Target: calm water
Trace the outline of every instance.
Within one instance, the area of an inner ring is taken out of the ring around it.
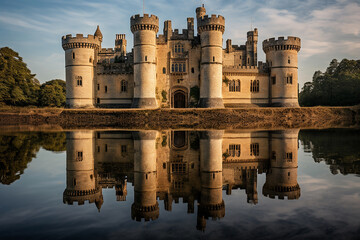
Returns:
[[[303,239],[307,238],[358,239],[360,234],[360,130],[305,130],[291,129],[282,131],[215,130],[209,131],[94,131],[2,133],[0,137],[0,239],[183,239],[187,238],[204,239]]]

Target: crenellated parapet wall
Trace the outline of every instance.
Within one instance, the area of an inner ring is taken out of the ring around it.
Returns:
[[[135,31],[142,30],[152,30],[156,32],[156,34],[159,30],[159,20],[157,16],[153,15],[145,14],[142,16],[141,16],[139,14],[132,16],[130,19],[131,30],[134,34]]]
[[[286,40],[284,37],[280,37],[276,40],[275,38],[271,38],[263,41],[263,49],[265,53],[266,53],[270,51],[289,50],[294,50],[298,52],[300,51],[301,45],[301,39],[297,37],[288,36],[288,37]]]
[[[224,33],[225,29],[225,19],[223,16],[214,14],[210,16],[206,15],[198,19],[198,33],[200,34],[205,31],[219,31],[223,33]]]
[[[63,36],[62,39],[62,46],[64,50],[76,48],[87,48],[98,49],[100,46],[100,39],[97,37],[93,35],[87,35],[87,37],[84,37],[83,34],[76,34],[76,36],[74,38],[70,33],[69,35]]]

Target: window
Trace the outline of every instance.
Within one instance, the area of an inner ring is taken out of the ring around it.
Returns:
[[[231,92],[235,92],[235,80],[231,80],[229,83],[229,91]]]
[[[276,76],[272,76],[274,77],[271,77],[272,84],[275,85],[276,83]]]
[[[229,155],[232,157],[239,157],[241,153],[241,145],[239,144],[230,144],[229,147]]]
[[[73,186],[76,186],[76,178],[73,178]]]
[[[121,145],[121,153],[126,153],[127,151],[127,146],[125,145]]]
[[[147,56],[145,56],[145,61],[147,61]]]
[[[254,144],[250,144],[250,155],[253,156],[259,156],[259,144],[257,143],[252,143]]]
[[[288,84],[292,84],[293,82],[293,80],[292,75],[290,75],[286,77],[286,83]]]
[[[105,88],[105,93],[107,93],[107,89],[108,90],[106,85]]]
[[[215,62],[215,56],[213,56],[213,62]]]
[[[290,153],[286,153],[286,158],[287,162],[292,162],[293,156],[291,151]]]
[[[186,72],[186,68],[184,63],[183,66],[183,72]]]
[[[271,157],[272,160],[275,161],[276,161],[276,153],[277,152],[273,151]]]
[[[251,80],[250,89],[251,92],[259,92],[259,80]]]
[[[184,46],[181,44],[176,44],[174,47],[174,52],[177,53],[183,53],[184,51]]]
[[[163,163],[163,169],[166,169],[166,163]]]
[[[250,58],[248,58],[248,64],[250,64]]]
[[[97,90],[100,90],[100,84],[97,84]]]
[[[72,58],[75,59],[75,53],[73,51],[72,56]]]
[[[109,145],[105,144],[105,152],[109,151],[108,150],[108,146]]]
[[[179,72],[186,72],[186,64],[184,63],[173,63],[172,66],[172,73]]]
[[[184,163],[172,163],[171,167],[172,173],[185,173],[186,171],[186,164]]]
[[[77,85],[78,86],[82,86],[82,76],[78,76],[76,77]]]
[[[175,68],[173,67],[176,65],[172,64],[172,72],[175,72]]]
[[[97,104],[100,104],[100,98],[97,98]]]
[[[122,80],[121,83],[121,92],[127,92],[128,86],[128,82],[124,80]]]
[[[290,64],[291,60],[290,62],[290,57],[288,57],[288,64]]]
[[[163,68],[163,74],[166,74],[166,68]]]
[[[90,56],[89,60],[89,63],[92,63],[92,58]]]
[[[178,72],[179,68],[178,69],[178,64],[175,64],[175,72]]]
[[[240,59],[241,61],[242,57],[240,54]]]
[[[237,80],[236,83],[235,90],[236,92],[240,92],[241,90],[240,80]]]
[[[182,67],[184,65],[180,64],[179,65],[179,72],[183,72]]]
[[[194,68],[191,68],[191,73],[194,73]]]
[[[98,152],[100,152],[100,146],[98,146],[97,149]]]
[[[76,153],[76,161],[82,161],[83,159],[83,153],[84,152],[80,151]]]

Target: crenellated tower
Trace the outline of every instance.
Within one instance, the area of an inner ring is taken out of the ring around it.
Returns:
[[[133,108],[157,108],[158,106],[156,99],[156,35],[159,29],[159,20],[157,16],[153,15],[144,14],[143,18],[138,15],[132,16],[130,20],[131,30],[134,36],[134,97],[132,105]]]
[[[223,218],[225,215],[225,205],[222,196],[222,178],[223,180],[222,171],[222,144],[223,130],[213,130],[211,131],[206,131],[201,133],[200,144],[200,159],[201,193],[200,203],[198,208],[197,225],[197,229],[203,231],[205,230],[206,223],[206,219],[211,218],[214,220]]]
[[[159,217],[159,205],[156,196],[157,185],[156,152],[156,143],[157,131],[141,131],[133,133],[134,141],[134,151],[135,149],[134,158],[134,202],[132,205],[131,211],[132,219],[140,222],[142,218],[146,220],[144,221],[155,220]]]
[[[270,70],[270,92],[271,92],[269,101],[271,106],[290,107],[299,107],[298,100],[298,53],[301,47],[301,39],[297,37],[292,37],[290,36],[286,39],[279,37],[277,41],[273,38],[263,41],[263,49],[266,54],[266,61]]]
[[[263,195],[272,198],[276,196],[280,199],[284,199],[286,196],[288,200],[297,199],[300,197],[300,188],[297,179],[298,157],[297,158],[298,148],[298,137],[299,129],[291,129],[293,130],[276,131],[271,133],[271,137],[270,141],[271,145],[270,154],[270,167],[266,175],[266,181],[263,187]]]
[[[116,34],[115,45],[115,55],[119,57],[122,56],[126,56],[126,50],[127,44],[126,35],[124,34]]]
[[[225,18],[221,16],[211,15],[212,16],[205,15],[206,11],[204,7],[196,8],[198,32],[200,36],[201,42],[201,67],[200,90],[200,107],[207,108],[224,108],[222,93],[222,62],[223,54],[222,50],[223,34],[225,30]]]
[[[63,195],[63,203],[72,204],[77,201],[79,205],[83,205],[85,201],[89,201],[89,203],[95,203],[99,211],[103,202],[102,190],[98,185],[96,180],[97,178],[94,166],[94,136],[93,131],[77,131],[73,132],[66,133],[66,171],[67,185]]]
[[[98,26],[95,35],[89,35],[85,38],[82,34],[78,34],[74,37],[71,35],[62,36],[62,46],[65,52],[66,83],[66,106],[72,108],[77,108],[94,107],[94,87],[95,69],[98,49],[101,47],[102,35]]]
[[[257,66],[257,51],[258,35],[258,31],[256,27],[253,31],[251,31],[247,32],[246,51],[246,57],[247,57],[245,66]]]

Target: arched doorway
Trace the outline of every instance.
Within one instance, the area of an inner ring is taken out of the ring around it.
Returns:
[[[173,97],[173,108],[186,108],[187,106],[187,98],[185,92],[181,90],[178,90],[174,92]]]

